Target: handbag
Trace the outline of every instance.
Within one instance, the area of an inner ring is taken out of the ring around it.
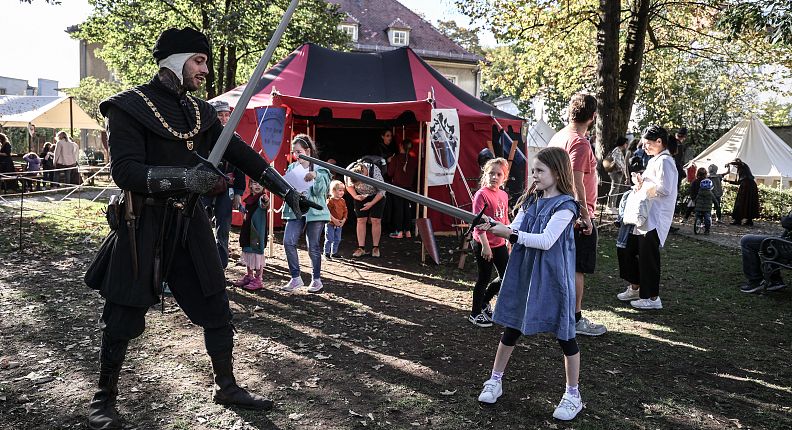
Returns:
[[[605,171],[609,173],[613,172],[616,168],[616,164],[611,154],[610,154],[604,158],[602,164]]]
[[[104,240],[89,266],[84,276],[84,281],[89,288],[96,290],[100,290],[106,274],[111,262],[111,258],[114,250],[117,239],[117,233],[113,229],[108,236]]]

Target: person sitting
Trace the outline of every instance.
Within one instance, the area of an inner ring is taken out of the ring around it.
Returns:
[[[25,160],[27,164],[26,167],[26,173],[27,171],[30,179],[26,180],[24,185],[26,189],[32,191],[35,183],[35,187],[36,191],[41,191],[41,182],[38,180],[40,176],[41,166],[41,160],[36,153],[31,152],[23,156],[23,160]]]
[[[747,234],[742,237],[740,241],[743,271],[747,282],[739,288],[743,293],[755,293],[762,290],[771,291],[776,291],[787,287],[781,276],[780,271],[776,271],[771,274],[769,281],[764,280],[759,253],[762,242],[766,239],[779,236]],[[781,219],[781,224],[784,228],[784,232],[780,237],[787,239],[792,239],[792,211],[791,213]]]

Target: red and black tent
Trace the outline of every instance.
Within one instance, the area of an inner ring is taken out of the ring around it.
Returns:
[[[379,53],[354,53],[333,51],[313,44],[304,44],[269,70],[255,83],[256,90],[236,131],[257,149],[261,148],[258,126],[262,107],[282,106],[286,108],[283,138],[279,148],[269,154],[279,171],[284,171],[289,151],[289,142],[293,134],[306,132],[316,138],[321,150],[337,153],[347,151],[351,157],[356,157],[355,152],[365,151],[365,145],[374,145],[377,141],[359,142],[377,134],[371,134],[375,130],[393,127],[397,140],[425,136],[421,127],[431,120],[432,109],[456,109],[459,118],[460,134],[459,167],[467,179],[479,177],[477,158],[479,151],[497,142],[501,126],[518,135],[523,124],[523,119],[497,109],[469,94],[449,81],[407,47]],[[460,207],[470,206],[470,201],[461,175],[457,173],[451,186]],[[453,219],[430,211],[429,215],[436,231],[450,230]],[[213,99],[227,101],[233,109],[245,86],[241,86]],[[450,203],[448,186],[429,187],[428,196]]]

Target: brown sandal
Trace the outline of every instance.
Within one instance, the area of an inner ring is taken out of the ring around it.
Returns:
[[[372,247],[371,256],[375,258],[380,258],[380,251],[379,246],[374,246]]]
[[[353,252],[352,257],[355,258],[359,258],[364,256],[367,254],[363,248],[364,247],[359,247]]]

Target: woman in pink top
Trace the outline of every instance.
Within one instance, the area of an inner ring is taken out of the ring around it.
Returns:
[[[501,282],[508,260],[508,251],[505,239],[494,235],[490,232],[483,232],[474,228],[473,237],[473,251],[478,269],[478,277],[473,293],[472,309],[468,320],[473,324],[480,327],[492,327],[492,311],[489,302],[500,290]],[[484,214],[493,220],[508,225],[508,194],[500,188],[508,176],[508,162],[502,158],[494,158],[485,164],[480,182],[481,187],[476,193],[473,199],[473,212],[477,213],[486,206]],[[490,283],[493,266],[497,271],[498,277]]]

